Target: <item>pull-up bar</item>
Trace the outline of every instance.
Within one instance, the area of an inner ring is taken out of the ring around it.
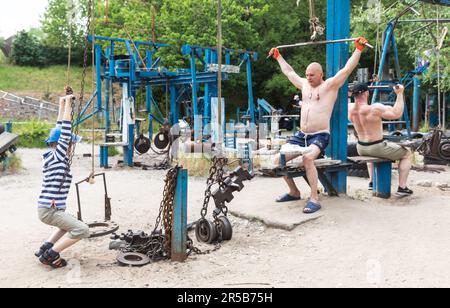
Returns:
[[[449,23],[450,21],[450,19],[446,18],[448,19],[427,19],[409,20],[399,20],[398,23],[413,23],[428,22],[432,22],[437,23],[435,22],[442,23]]]
[[[353,42],[357,40],[359,38],[351,38],[347,39],[330,40],[316,41],[304,42],[288,45],[282,45],[275,47],[278,49],[286,48],[299,47],[315,45],[331,44],[349,42]],[[367,43],[365,45],[370,48],[374,49],[374,47]],[[267,59],[271,57],[271,55],[270,55],[266,57],[268,58]]]

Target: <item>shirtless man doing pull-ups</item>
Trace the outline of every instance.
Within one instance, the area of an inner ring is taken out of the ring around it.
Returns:
[[[318,181],[318,174],[314,162],[325,150],[328,145],[330,137],[330,118],[340,89],[357,66],[363,51],[367,42],[365,38],[360,37],[355,41],[356,49],[344,68],[337,73],[334,77],[324,80],[324,73],[322,67],[319,63],[312,63],[307,67],[306,74],[306,78],[300,77],[281,55],[277,48],[271,49],[269,55],[273,56],[278,62],[282,71],[287,77],[302,93],[301,127],[301,131],[291,138],[288,142],[292,145],[297,145],[301,147],[309,147],[309,152],[303,156],[303,162],[306,173],[311,189],[311,196],[303,211],[305,213],[313,213],[321,208],[317,191]],[[297,200],[301,199],[300,192],[292,178],[284,177],[289,188],[289,192],[278,198],[276,202],[284,202]],[[286,161],[292,160],[300,155],[286,155]],[[279,164],[279,160],[275,163]]]

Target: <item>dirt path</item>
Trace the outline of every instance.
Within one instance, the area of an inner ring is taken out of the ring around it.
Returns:
[[[63,254],[71,263],[67,269],[51,270],[39,264],[33,253],[50,232],[50,228],[39,222],[36,213],[36,200],[39,193],[41,174],[40,150],[20,150],[19,154],[26,169],[17,176],[0,176],[0,204],[2,212],[0,219],[0,254],[5,262],[0,262],[0,287],[270,287],[448,287],[450,283],[450,270],[448,258],[450,249],[448,233],[450,229],[450,192],[444,192],[435,187],[425,188],[413,185],[414,197],[400,200],[387,200],[373,199],[366,191],[366,181],[358,178],[349,178],[349,197],[323,199],[323,214],[318,219],[301,225],[290,231],[268,228],[262,223],[231,217],[234,233],[232,241],[225,243],[221,249],[209,255],[193,256],[183,263],[160,262],[141,268],[127,268],[114,265],[115,252],[108,250],[109,238],[84,241]],[[112,200],[114,220],[120,224],[122,232],[132,229],[150,231],[158,212],[165,172],[114,168],[107,171],[109,190]],[[283,192],[285,188],[281,179],[255,178],[236,198],[229,207],[245,207],[247,202],[262,202]],[[96,185],[82,190],[84,218],[90,220],[102,218],[102,190]],[[188,221],[198,219],[206,179],[190,177],[189,186]],[[89,147],[81,146],[73,163],[76,181],[89,175],[89,160],[81,158],[81,154],[89,151]],[[412,172],[412,181],[428,179],[434,182],[450,182],[450,169],[439,174]],[[76,197],[72,186],[69,211],[76,214]],[[302,201],[288,206],[297,212],[304,205]],[[269,206],[281,206],[274,203]],[[203,249],[208,246],[198,245]]]

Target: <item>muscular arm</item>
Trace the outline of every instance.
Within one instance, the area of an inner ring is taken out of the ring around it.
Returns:
[[[294,70],[284,59],[281,54],[277,60],[284,75],[286,75],[293,85],[297,87],[298,89],[302,90],[303,84],[306,79],[300,77]]]
[[[401,94],[397,94],[397,99],[395,105],[392,107],[390,106],[386,106],[382,104],[374,104],[373,107],[373,111],[376,115],[380,116],[385,119],[390,120],[395,120],[401,118],[403,114],[404,110],[404,98],[403,93],[399,93]]]
[[[334,77],[328,79],[326,82],[333,88],[339,89],[343,86],[345,82],[357,66],[361,57],[362,52],[359,50],[355,50],[355,51],[352,56],[348,61],[344,68],[339,71]]]

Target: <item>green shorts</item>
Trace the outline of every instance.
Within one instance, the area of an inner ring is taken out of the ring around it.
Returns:
[[[409,152],[408,149],[398,144],[386,141],[381,141],[375,144],[369,145],[361,145],[359,142],[357,145],[357,150],[359,155],[364,156],[369,156],[387,159],[394,161],[399,160],[406,156]]]
[[[60,210],[52,208],[38,208],[38,216],[41,221],[46,224],[52,226],[56,227],[62,230],[67,232],[70,239],[82,239],[89,238],[90,234],[89,230],[89,226],[82,222],[78,220],[74,217],[63,210]]]

